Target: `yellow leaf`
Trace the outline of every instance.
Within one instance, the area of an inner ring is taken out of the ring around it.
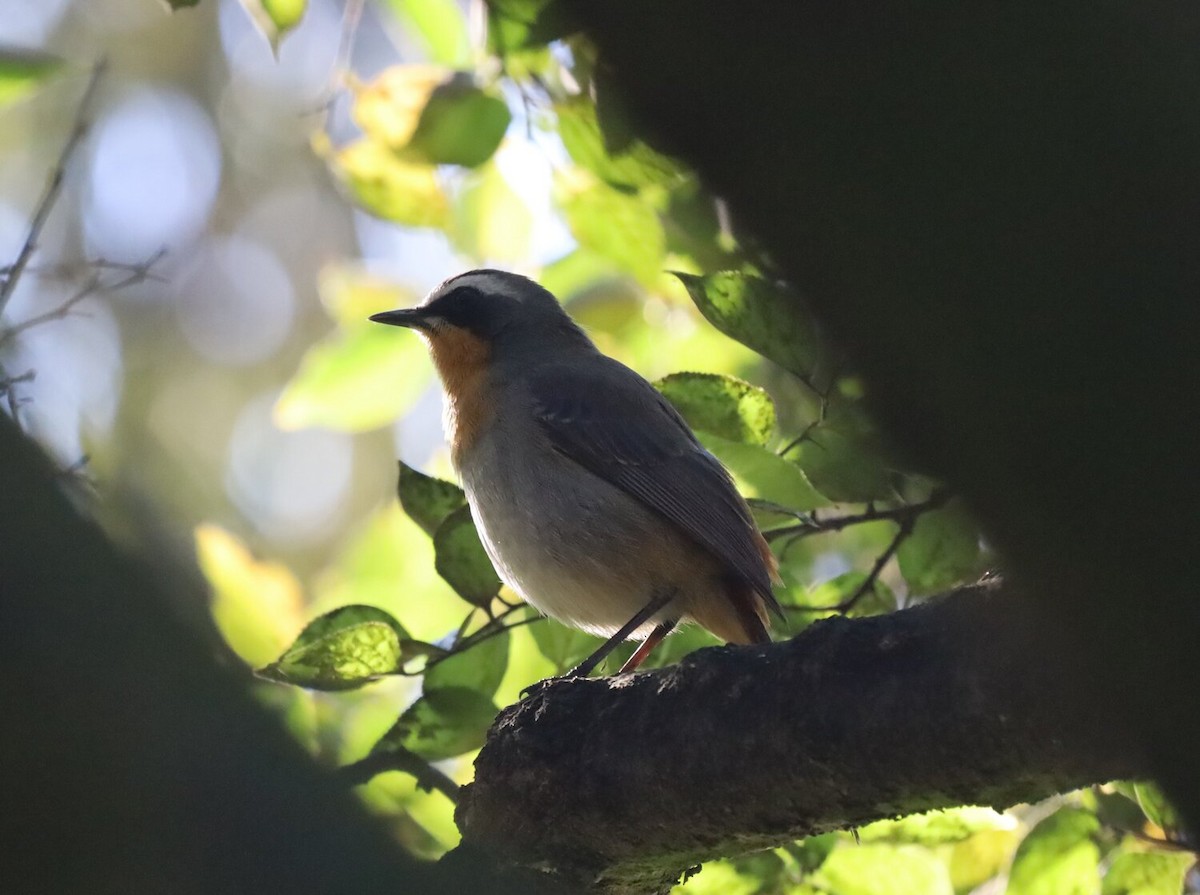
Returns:
[[[408,144],[415,131],[423,111],[433,90],[452,76],[450,70],[439,66],[417,65],[398,65],[387,69],[367,85],[357,88],[352,114],[355,121],[368,137],[393,149],[400,149]]]
[[[375,312],[413,305],[415,296],[396,284],[341,265],[323,270],[318,284],[323,304],[339,328],[308,350],[297,372],[288,383],[274,407],[274,420],[281,429],[294,430],[311,426],[323,426],[341,431],[365,431],[386,425],[407,411],[431,378],[432,366],[420,338],[367,320]]]
[[[403,160],[384,143],[367,138],[357,141],[338,151],[335,157],[335,169],[360,204],[368,211],[378,216],[404,225],[444,229],[449,219],[449,203],[440,183],[434,166]]]
[[[215,525],[206,523],[196,527],[194,534],[198,563],[213,590],[212,612],[219,629],[233,650],[252,667],[260,667],[277,658],[293,641],[303,627],[301,586],[289,568],[279,563],[255,559],[245,545],[232,534]]]

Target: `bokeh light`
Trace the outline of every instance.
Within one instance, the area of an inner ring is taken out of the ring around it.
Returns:
[[[215,199],[221,176],[221,146],[209,116],[194,99],[174,89],[138,88],[115,107],[96,125],[92,142],[88,193],[84,219],[88,246],[92,252],[107,259],[132,262],[145,259],[163,246],[175,247],[195,237],[203,228]]]

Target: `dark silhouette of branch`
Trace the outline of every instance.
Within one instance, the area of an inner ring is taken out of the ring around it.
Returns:
[[[393,746],[386,752],[369,755],[362,759],[339,768],[337,772],[338,776],[352,786],[365,783],[378,774],[394,770],[404,772],[414,777],[418,786],[426,791],[438,790],[453,802],[458,802],[460,787],[452,779],[421,757],[401,747]]]
[[[901,814],[962,804],[1012,805],[1090,783],[1145,773],[1148,763],[1134,739],[1114,733],[1109,715],[1078,697],[1078,679],[1054,661],[1055,639],[1045,633],[1022,593],[993,579],[918,608],[868,618],[820,620],[788,643],[704,649],[665,669],[608,678],[552,681],[499,716],[477,761],[475,781],[463,788],[456,817],[468,843],[514,862],[551,868],[572,887],[608,893],[662,892],[690,865]]]

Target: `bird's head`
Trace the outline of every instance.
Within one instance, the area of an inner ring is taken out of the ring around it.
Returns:
[[[427,339],[439,367],[459,356],[496,358],[590,343],[550,292],[528,278],[504,271],[481,269],[458,275],[443,282],[418,306],[374,314],[370,319],[377,322],[415,329]]]

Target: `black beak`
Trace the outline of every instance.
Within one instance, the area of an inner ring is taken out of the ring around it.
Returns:
[[[423,308],[417,308],[399,309],[377,313],[370,316],[371,321],[410,328],[426,328],[430,325]]]

